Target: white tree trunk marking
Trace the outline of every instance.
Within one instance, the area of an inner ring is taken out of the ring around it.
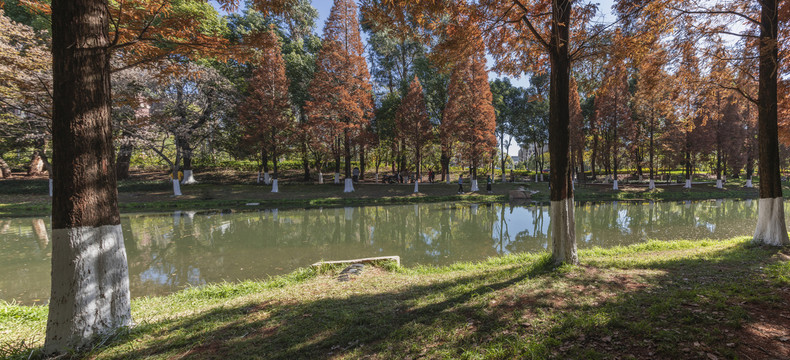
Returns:
[[[349,179],[345,179],[345,186],[344,191],[345,193],[354,192],[353,181],[352,179],[348,178]]]
[[[784,212],[784,200],[782,196],[777,198],[760,198],[758,205],[758,219],[753,241],[756,243],[775,246],[784,246],[790,244],[790,240],[787,233]]]
[[[553,258],[556,263],[570,263],[574,264],[578,262],[577,248],[576,244],[575,235],[574,204],[573,197],[567,199],[558,201],[551,201],[550,206],[552,239],[553,245],[552,244]]]
[[[98,227],[84,227],[52,230],[54,252],[67,253],[68,255],[53,257],[52,270],[52,289],[50,302],[59,305],[50,307],[49,312],[45,354],[68,348],[77,349],[87,344],[97,336],[107,334],[120,327],[131,326],[131,322],[128,268],[121,225],[106,225]]]
[[[184,170],[183,173],[183,179],[182,184],[188,185],[189,184],[196,184],[197,182],[195,178],[194,179],[193,171],[191,170]]]

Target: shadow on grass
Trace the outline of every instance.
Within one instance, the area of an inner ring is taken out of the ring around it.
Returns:
[[[224,358],[311,359],[337,357],[416,358],[636,358],[708,358],[709,354],[733,358],[752,353],[744,330],[753,320],[784,327],[780,316],[770,319],[755,319],[749,310],[756,307],[780,310],[787,297],[776,293],[776,289],[754,270],[773,261],[776,249],[739,244],[730,248],[695,258],[650,261],[630,266],[608,264],[604,261],[553,270],[547,256],[536,263],[506,268],[424,285],[406,286],[397,291],[287,303],[281,302],[254,303],[218,309],[188,317],[140,325],[129,334],[90,355],[115,359],[158,357],[174,358]],[[787,356],[787,348],[762,346],[762,358]]]

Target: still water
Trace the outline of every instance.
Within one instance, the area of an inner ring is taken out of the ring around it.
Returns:
[[[399,255],[404,265],[440,265],[460,261],[478,260],[507,253],[545,251],[548,247],[550,223],[548,205],[534,205],[437,203],[431,204],[309,209],[267,210],[233,213],[184,211],[164,214],[131,214],[122,216],[122,225],[129,262],[132,297],[167,294],[188,287],[226,280],[261,279],[288,272],[321,260],[339,260],[378,256]],[[575,213],[579,248],[625,245],[652,239],[718,239],[751,234],[755,225],[757,202],[749,200],[713,200],[700,202],[610,203],[578,204]],[[48,217],[33,218],[0,218],[0,300],[32,304],[47,303],[49,294],[51,245],[50,221]]]

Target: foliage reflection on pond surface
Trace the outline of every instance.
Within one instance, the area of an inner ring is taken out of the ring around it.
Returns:
[[[186,287],[227,280],[258,279],[289,272],[320,260],[335,260],[399,254],[405,266],[424,265],[444,265],[459,261],[472,261],[507,253],[544,251],[548,247],[549,225],[548,205],[436,203],[427,204],[311,209],[267,210],[235,213],[181,211],[170,214],[131,214],[123,216],[122,223],[129,261],[132,293],[135,297],[170,293]],[[750,234],[754,227],[756,201],[714,200],[698,202],[595,203],[578,205],[575,214],[579,247],[626,245],[651,239],[665,240],[684,239],[723,239]],[[0,219],[0,274],[0,300],[15,300],[27,304],[46,303],[49,292],[51,243],[48,218]]]

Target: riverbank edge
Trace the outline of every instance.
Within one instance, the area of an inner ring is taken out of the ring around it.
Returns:
[[[172,356],[187,353],[200,358],[196,348],[209,352],[208,357],[219,355],[216,342],[234,341],[241,330],[248,330],[243,337],[264,325],[257,317],[246,325],[252,309],[283,317],[274,330],[291,321],[311,323],[313,316],[347,330],[361,326],[363,332],[372,331],[357,318],[347,319],[349,313],[388,312],[390,306],[401,310],[388,316],[438,319],[417,309],[445,304],[444,312],[459,310],[472,320],[451,321],[457,328],[449,333],[445,322],[409,329],[390,329],[371,334],[379,345],[373,353],[382,358],[397,358],[417,349],[430,349],[416,354],[431,358],[475,354],[501,354],[492,358],[523,356],[574,358],[625,356],[674,358],[703,357],[713,354],[727,358],[750,353],[742,333],[754,322],[788,318],[775,313],[790,300],[790,249],[755,246],[747,236],[723,240],[700,240],[652,241],[623,247],[580,249],[581,265],[553,267],[548,253],[526,253],[505,255],[477,262],[462,262],[440,267],[424,266],[405,268],[386,261],[367,267],[360,277],[344,283],[335,280],[342,266],[300,268],[291,273],[263,280],[213,284],[188,289],[166,296],[133,299],[133,315],[139,326],[100,341],[105,345],[74,356],[97,358]],[[46,323],[47,306],[25,306],[0,301],[0,357],[12,359],[37,358]],[[519,316],[498,321],[497,326],[510,330],[489,329],[482,321],[500,306]],[[277,339],[265,327],[260,333],[277,350],[281,341],[301,341],[302,337],[287,332]],[[355,358],[372,354],[368,348],[350,346],[340,349],[341,358]],[[453,334],[467,327],[487,335],[470,342]],[[259,343],[232,349],[229,354],[260,354]],[[314,356],[339,349],[323,341],[319,353],[301,355]],[[278,353],[269,353],[274,358],[288,358],[294,355],[287,346]],[[769,353],[786,341],[776,338],[776,344],[757,344]],[[445,340],[439,344],[417,344],[433,336]],[[509,331],[536,333],[513,339]],[[301,323],[288,330],[296,333],[306,325]],[[635,348],[652,351],[634,355]],[[359,333],[349,333],[351,345]],[[447,349],[443,342],[459,342]],[[527,300],[514,295],[523,293],[531,297]],[[620,319],[631,312],[635,319]],[[525,321],[524,308],[532,315]],[[345,335],[337,335],[341,341],[349,340]]]
[[[447,202],[501,202],[508,201],[508,195],[500,194],[466,193],[468,194],[436,196],[416,194],[405,196],[367,197],[356,198],[350,197],[326,197],[279,199],[240,199],[232,200],[200,199],[190,199],[174,200],[170,197],[161,200],[140,202],[120,202],[119,207],[122,213],[147,213],[184,210],[232,210],[241,211],[276,208],[304,208],[387,205]],[[606,187],[581,185],[577,187],[574,199],[577,203],[611,201],[670,201],[728,199],[758,199],[759,192],[753,188],[718,189],[700,186],[686,191],[668,192],[661,189],[640,191],[614,191]],[[17,217],[46,216],[51,213],[51,206],[46,204],[6,203],[0,205],[0,217]],[[531,184],[505,183],[496,186],[507,186],[514,189],[520,186],[527,186],[528,190],[538,190],[527,203],[547,203],[549,199],[549,191],[547,183]],[[790,196],[790,192],[786,189],[785,197]]]

